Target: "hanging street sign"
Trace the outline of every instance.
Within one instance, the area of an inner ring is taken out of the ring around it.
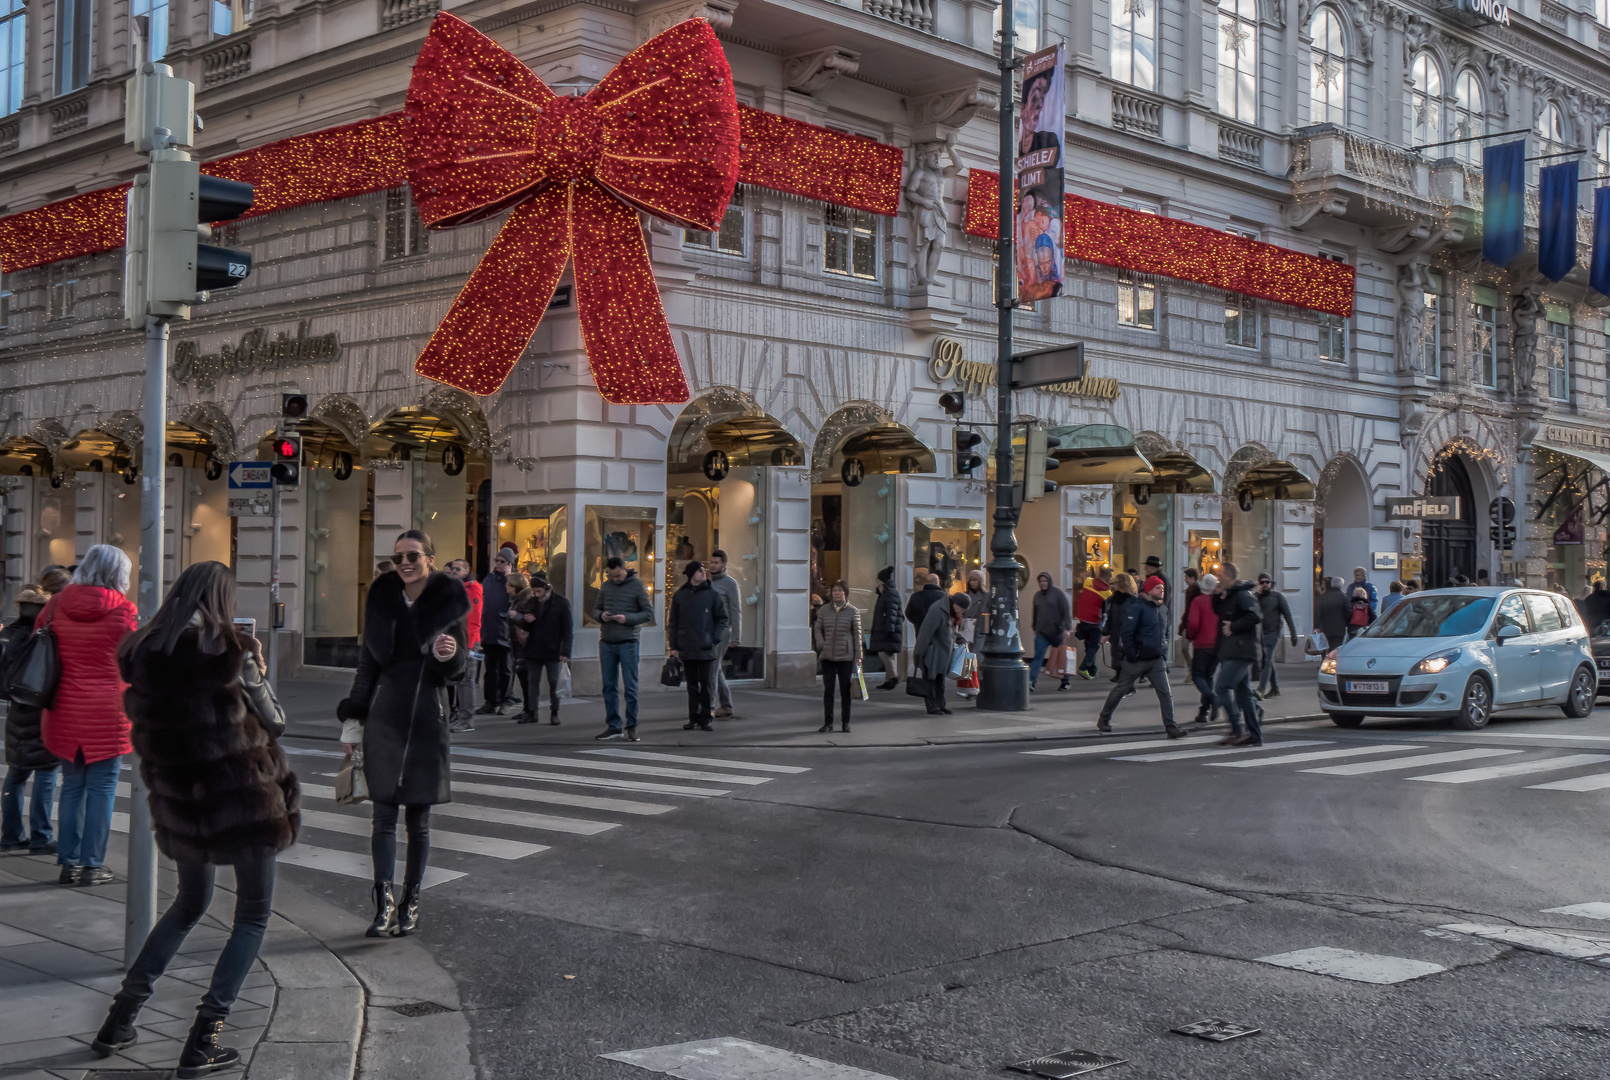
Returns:
[[[228,477],[228,516],[233,517],[267,516],[271,514],[272,462],[230,462]]]
[[[1389,520],[1458,520],[1461,516],[1461,500],[1459,496],[1387,497],[1385,506],[1386,516]]]
[[[1071,344],[1012,356],[1011,388],[1015,390],[1074,383],[1085,378],[1084,342],[1076,342]]]

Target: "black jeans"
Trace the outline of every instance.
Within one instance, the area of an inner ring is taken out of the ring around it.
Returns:
[[[930,678],[931,689],[925,701],[929,713],[934,713],[945,708],[946,700],[946,673],[941,673],[936,677]]]
[[[376,802],[373,809],[371,847],[376,885],[394,881],[397,843],[396,833],[399,805]],[[408,843],[403,883],[405,887],[421,884],[427,864],[429,849],[429,820],[430,808],[427,804],[406,806],[405,823]]]
[[[686,690],[688,697],[688,713],[690,721],[701,724],[708,724],[713,720],[709,692],[713,678],[716,661],[712,660],[683,660]]]
[[[561,665],[561,661],[526,660],[526,678],[521,681],[525,698],[525,711],[534,717],[537,713],[537,705],[541,692],[543,677],[547,678],[550,715],[557,715],[560,705],[558,682]]]
[[[1190,672],[1192,681],[1199,693],[1199,715],[1211,716],[1215,701],[1213,681],[1217,665],[1216,649],[1198,646],[1193,648]]]
[[[226,1018],[258,953],[270,916],[276,864],[274,854],[242,856],[235,864],[236,900],[231,934],[216,962],[210,984],[197,1009],[198,1016],[211,1021]],[[121,994],[143,1004],[152,996],[154,982],[163,974],[193,928],[209,907],[212,897],[215,867],[210,863],[178,862],[178,891],[170,907],[152,929],[123,982]]]
[[[483,697],[484,703],[491,706],[504,706],[509,699],[510,674],[510,646],[506,645],[491,644],[483,642],[483,652],[485,657]]]
[[[821,664],[824,692],[824,723],[831,725],[834,718],[833,704],[835,684],[837,682],[843,724],[847,726],[850,722],[852,693],[852,686],[855,680],[855,662],[822,660]]]

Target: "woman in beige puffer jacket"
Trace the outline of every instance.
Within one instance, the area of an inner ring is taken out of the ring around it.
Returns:
[[[831,732],[833,723],[833,701],[835,681],[838,685],[842,714],[841,731],[849,732],[851,687],[863,655],[862,625],[859,610],[848,603],[848,586],[842,579],[833,584],[830,594],[830,602],[819,607],[813,632],[814,643],[821,662],[824,690],[824,722],[818,732]]]

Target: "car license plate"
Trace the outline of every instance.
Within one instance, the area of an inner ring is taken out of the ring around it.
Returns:
[[[1610,670],[1610,657],[1600,657],[1597,661],[1598,667],[1602,670]]]
[[[1384,694],[1389,691],[1389,684],[1384,681],[1349,681],[1346,686],[1349,693]]]

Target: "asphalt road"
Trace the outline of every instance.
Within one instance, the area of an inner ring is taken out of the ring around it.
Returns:
[[[1170,744],[1156,734],[895,746],[609,744],[650,756],[593,755],[582,731],[543,730],[544,746],[513,745],[504,726],[462,741],[456,783],[478,783],[435,828],[514,844],[534,837],[512,813],[540,812],[615,825],[592,834],[543,833],[541,853],[494,858],[442,849],[432,863],[463,874],[426,891],[424,945],[456,981],[480,1077],[626,1080],[653,1075],[600,1054],[732,1036],[901,1080],[1004,1076],[1007,1062],[1075,1047],[1128,1059],[1103,1077],[1207,1078],[1504,1077],[1593,1080],[1607,1075],[1610,921],[1547,909],[1610,901],[1605,820],[1610,791],[1533,787],[1610,773],[1610,706],[1583,722],[1541,713],[1472,735],[1429,725],[1373,723],[1356,732],[1304,721],[1271,728],[1263,751],[1201,756],[1213,738]],[[363,881],[291,867],[296,883],[356,912],[366,903]],[[1169,1033],[1171,1027],[1211,1016],[1259,1027],[1260,1034],[1220,1044]],[[1259,960],[1313,948],[1346,973],[1409,981],[1366,982]],[[533,772],[569,777],[597,770],[597,782],[684,788],[683,793],[529,780]],[[607,801],[584,807],[531,803],[538,789]],[[830,1073],[776,1072],[784,1080]],[[1567,936],[1514,933],[1549,927]]]

